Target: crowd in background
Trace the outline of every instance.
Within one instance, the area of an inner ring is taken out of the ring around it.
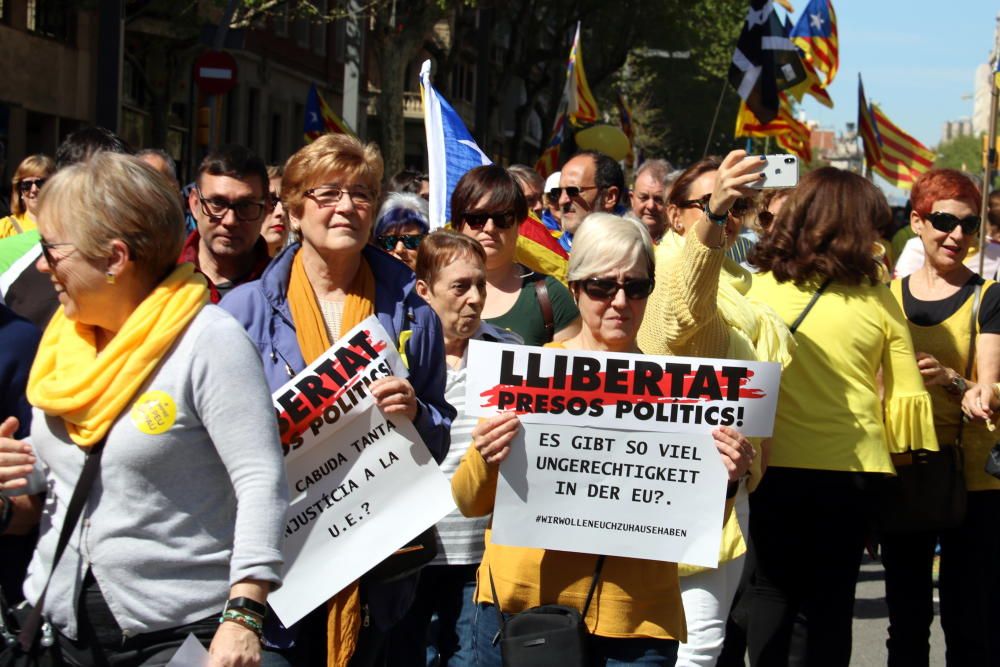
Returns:
[[[344,135],[323,135],[280,164],[269,166],[245,147],[227,145],[204,156],[191,183],[180,185],[172,156],[160,150],[134,151],[101,127],[70,134],[54,156],[26,156],[11,180],[10,213],[0,222],[0,588],[8,603],[41,604],[67,665],[164,665],[189,633],[209,647],[214,665],[459,666],[503,665],[498,639],[504,618],[541,604],[567,604],[584,612],[593,665],[804,665],[849,665],[854,591],[865,549],[880,553],[886,570],[889,665],[928,665],[935,564],[940,561],[940,611],[949,665],[1000,665],[1000,644],[993,629],[1000,618],[1000,538],[988,528],[1000,507],[1000,480],[984,472],[1000,402],[1000,191],[981,212],[981,192],[967,174],[933,169],[917,181],[906,209],[893,210],[871,181],[827,166],[804,174],[795,188],[761,188],[760,160],[739,150],[677,169],[664,159],[645,160],[628,179],[620,163],[598,152],[580,151],[546,179],[526,165],[477,167],[464,175],[451,194],[449,228],[435,229],[428,212],[429,177],[413,169],[386,176],[378,148]],[[465,413],[469,340],[585,350],[777,362],[783,369],[773,437],[760,440],[723,426],[711,434],[728,477],[718,568],[494,544],[491,520],[499,469],[522,427],[514,412],[479,420]],[[281,583],[284,518],[289,499],[270,395],[340,340],[342,334],[373,314],[398,344],[410,376],[375,379],[368,388],[383,414],[409,419],[450,481],[457,508],[433,530],[434,557],[418,571],[389,579],[364,576],[290,628],[267,608],[267,595]],[[965,510],[949,521],[907,524],[878,513],[888,479],[927,452],[953,455],[967,493]],[[542,225],[569,258],[551,276],[524,254],[522,225]],[[71,517],[73,489],[92,465],[100,465],[78,528]]]

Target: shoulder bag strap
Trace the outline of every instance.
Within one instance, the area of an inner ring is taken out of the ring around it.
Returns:
[[[833,280],[829,278],[824,281],[813,295],[811,299],[804,309],[793,323],[789,327],[790,332],[794,335],[803,321],[815,304],[818,299],[829,286]]]
[[[91,489],[97,476],[100,462],[106,440],[106,438],[91,448],[87,454],[84,465],[71,497],[57,544],[49,576],[36,604],[32,609],[18,635],[18,641],[23,651],[29,652],[38,634],[41,624],[46,594],[57,566],[80,519]]]
[[[23,230],[13,215],[11,215],[10,218],[12,226],[16,234],[20,234],[23,233]]]
[[[970,329],[969,352],[964,376],[963,377],[971,381],[976,351],[976,343],[978,327],[978,314],[981,302],[982,284],[976,284],[974,292],[973,303],[970,321]],[[958,430],[955,442],[955,446],[961,446],[965,416],[960,407],[959,423]]]
[[[544,278],[535,280],[533,284],[538,303],[542,314],[547,340],[551,342],[554,338],[554,313],[552,304]]]

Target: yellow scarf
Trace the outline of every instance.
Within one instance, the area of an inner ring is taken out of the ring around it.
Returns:
[[[130,315],[122,327],[101,351],[97,351],[95,327],[76,323],[67,318],[62,307],[57,310],[43,335],[30,374],[27,390],[28,401],[49,415],[63,417],[72,442],[87,449],[104,438],[114,421],[157,367],[174,342],[209,299],[205,279],[199,274],[195,274],[193,265],[186,263],[179,266],[145,298]]]
[[[300,250],[293,259],[287,298],[296,331],[296,337],[305,363],[310,364],[327,350],[331,345],[315,294],[306,274]],[[327,642],[329,667],[346,667],[355,651],[361,623],[359,586],[357,582],[353,582],[334,597],[328,604]],[[340,330],[345,333],[374,313],[375,286],[373,272],[363,256],[359,269],[347,291]]]

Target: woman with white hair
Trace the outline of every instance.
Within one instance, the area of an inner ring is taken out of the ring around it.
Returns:
[[[642,353],[635,339],[654,285],[654,249],[649,234],[641,223],[597,212],[587,217],[578,229],[569,263],[569,286],[581,312],[582,328],[575,336],[549,346],[563,349]],[[591,635],[590,650],[593,665],[674,665],[679,643],[687,638],[676,563],[612,556],[607,556],[600,574],[600,584],[585,617]],[[505,614],[514,614],[541,604],[563,604],[583,610],[598,557],[591,554],[508,546],[493,543],[490,529],[486,530],[486,549],[478,573],[477,608],[473,642],[476,664],[481,667],[501,665],[499,648],[491,642],[499,627],[496,602]],[[516,414],[506,413],[482,420],[473,431],[473,442],[453,478],[452,487],[457,506],[467,516],[484,516],[493,510],[500,461],[504,460],[521,425]],[[731,481],[739,480],[749,466],[754,452],[749,441],[733,428],[721,427],[712,434]],[[494,600],[490,578],[491,571],[499,600]]]
[[[417,252],[421,242],[429,231],[428,201],[417,195],[403,192],[393,192],[388,194],[378,213],[375,224],[374,235],[376,244],[385,251],[401,260],[413,271],[416,266]]]
[[[190,633],[210,647],[212,666],[258,666],[266,597],[281,582],[283,517],[287,507],[287,486],[270,396],[257,351],[239,323],[210,302],[206,282],[189,263],[176,265],[185,238],[181,200],[162,176],[134,157],[102,152],[79,164],[62,169],[47,183],[40,199],[37,218],[42,254],[36,268],[50,276],[61,304],[44,333],[28,382],[27,395],[35,410],[28,440],[12,440],[18,421],[10,417],[0,427],[0,491],[7,493],[47,493],[38,545],[24,586],[25,598],[51,622],[59,648],[69,665],[164,665]],[[70,506],[79,477],[99,465],[75,531]],[[64,530],[70,542],[59,559]]]

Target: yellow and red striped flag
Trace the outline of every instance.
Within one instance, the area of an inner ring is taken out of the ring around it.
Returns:
[[[356,136],[349,126],[332,110],[317,90],[316,85],[312,84],[309,91],[305,108],[304,135],[306,142],[310,143],[320,136],[327,133],[337,133]]]
[[[821,82],[823,87],[828,87],[833,80],[839,68],[839,44],[836,15],[830,0],[810,0],[791,33],[792,41],[804,52],[805,60],[813,65],[816,71],[824,75],[825,79]]]
[[[862,143],[865,160],[868,166],[873,169],[875,165],[881,162],[883,158],[881,148],[879,143],[876,124],[870,107],[867,102],[860,73],[859,75],[858,124],[858,131],[862,139]]]
[[[910,189],[918,178],[932,168],[936,157],[935,153],[889,120],[877,105],[872,103],[871,107],[883,160],[873,166],[873,170],[898,187],[904,189]]]
[[[788,152],[795,154],[805,163],[809,163],[812,157],[811,148],[811,131],[805,124],[797,120],[792,114],[788,99],[784,94],[779,94],[780,104],[778,114],[773,120],[767,123],[761,123],[754,115],[747,105],[741,101],[737,118],[735,132],[736,136],[751,137],[763,137],[770,136],[774,137],[779,147]]]
[[[599,115],[597,104],[587,81],[582,57],[581,38],[581,26],[578,22],[567,65],[567,112],[572,119],[576,120],[578,124],[596,123]]]

